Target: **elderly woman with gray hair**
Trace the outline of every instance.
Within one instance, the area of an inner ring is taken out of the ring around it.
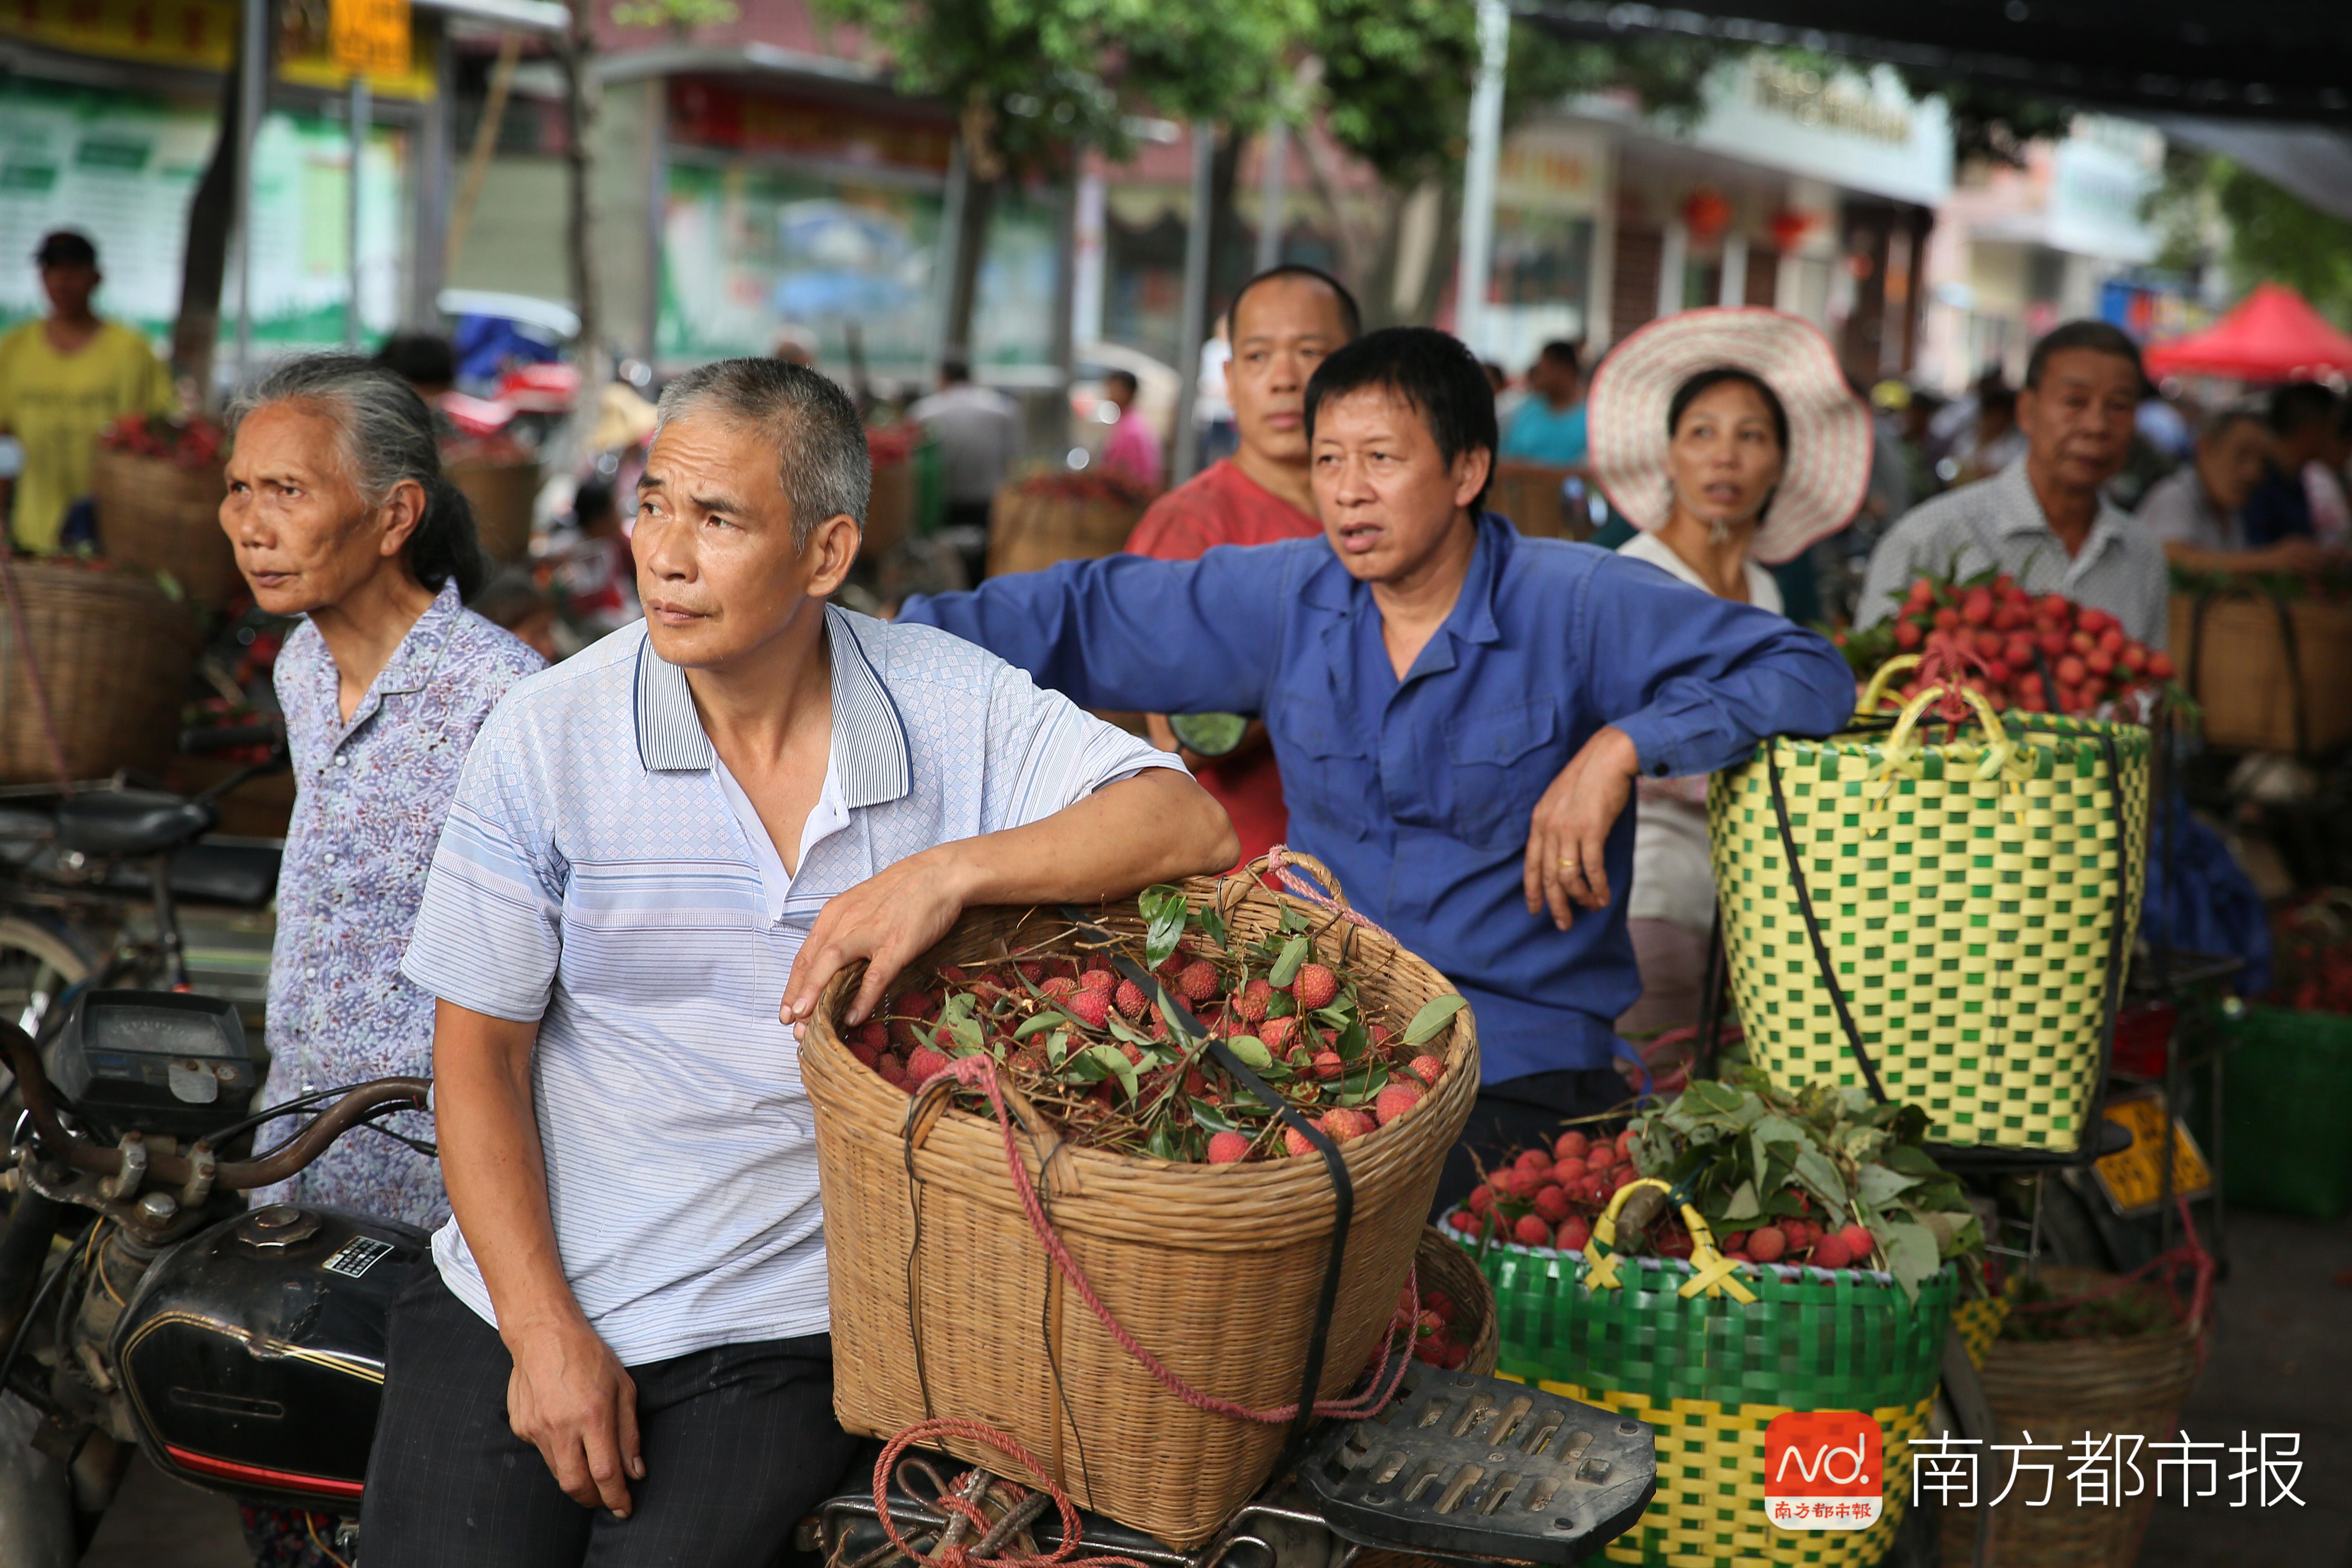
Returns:
[[[274,678],[299,787],[280,879],[269,993],[268,1103],[390,1074],[429,1074],[434,1002],[398,971],[457,775],[483,719],[513,684],[543,666],[541,656],[460,605],[486,574],[468,504],[441,469],[431,416],[416,392],[389,369],[352,357],[325,354],[279,365],[239,400],[221,522],[261,609],[303,619],[278,657]],[[352,1207],[430,1227],[448,1215],[437,1164],[386,1139],[351,1137],[270,1196]]]

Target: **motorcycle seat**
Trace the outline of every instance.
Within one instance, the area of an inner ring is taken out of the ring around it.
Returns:
[[[81,793],[62,800],[55,810],[58,847],[91,855],[153,855],[195,839],[215,826],[219,817],[215,806],[162,791],[122,789]]]

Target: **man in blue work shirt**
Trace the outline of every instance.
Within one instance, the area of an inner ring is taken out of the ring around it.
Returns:
[[[1492,396],[1476,360],[1454,338],[1431,329],[1386,329],[1332,353],[1305,392],[1311,476],[1325,538],[1210,550],[1196,563],[1115,556],[989,582],[975,593],[909,600],[901,616],[972,639],[1087,707],[1172,712],[1235,711],[1262,714],[1281,767],[1292,844],[1328,863],[1359,910],[1448,975],[1475,1007],[1485,1083],[1465,1144],[1495,1149],[1549,1136],[1562,1117],[1603,1110],[1625,1098],[1612,1023],[1641,989],[1623,916],[1634,826],[1625,809],[1636,773],[1685,776],[1728,765],[1769,733],[1829,734],[1851,715],[1853,679],[1827,641],[1777,616],[1688,588],[1651,566],[1578,543],[1523,538],[1481,508],[1497,440]],[[1456,1153],[1440,1196],[1456,1195],[1472,1182],[1467,1153]]]

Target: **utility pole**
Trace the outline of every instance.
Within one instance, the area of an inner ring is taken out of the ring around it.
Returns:
[[[1215,149],[1215,127],[1198,120],[1192,124],[1192,208],[1186,240],[1178,362],[1180,387],[1171,482],[1177,485],[1191,478],[1199,467],[1200,441],[1196,419],[1201,350],[1206,338]]]
[[[1486,307],[1492,262],[1493,215],[1502,123],[1510,16],[1507,0],[1478,0],[1477,14],[1481,54],[1480,69],[1471,106],[1456,284],[1455,326],[1457,334],[1477,355],[1488,353]]]

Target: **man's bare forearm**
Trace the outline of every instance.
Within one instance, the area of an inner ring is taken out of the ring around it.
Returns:
[[[1188,776],[1154,768],[1113,784],[1040,822],[940,847],[932,851],[949,869],[964,907],[1118,898],[1156,882],[1225,870],[1238,855],[1238,841],[1223,808]]]
[[[584,1321],[564,1275],[553,1228],[531,1090],[530,1060],[540,1026],[489,1016],[442,1001],[436,1005],[435,1048],[435,1113],[442,1166],[452,1208],[493,1301],[502,1336],[512,1348],[517,1335],[551,1323]]]

